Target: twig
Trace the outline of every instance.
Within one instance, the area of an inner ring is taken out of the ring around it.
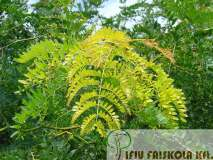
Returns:
[[[70,130],[80,128],[80,126],[65,127],[60,128],[60,127],[49,126],[41,125],[43,126],[39,126],[34,128],[24,130],[24,132],[28,132],[40,129],[44,128],[47,129],[61,130],[65,130],[63,131]]]
[[[60,128],[60,127],[46,126],[42,126],[42,128],[52,129],[57,130],[70,130],[78,128],[80,128],[80,126],[75,125],[77,126],[68,127],[64,127]]]
[[[32,128],[24,130],[22,131],[25,132],[29,132],[43,128],[40,126],[38,127]]]
[[[83,138],[79,136],[75,135],[73,136],[80,140],[86,144],[92,144]]]
[[[36,37],[32,37],[23,39],[21,39],[14,41],[7,45],[0,48],[0,50],[2,50],[16,43],[30,40],[32,40],[42,37],[40,36]]]
[[[68,131],[65,131],[61,132],[55,135],[55,137],[57,137],[61,136],[65,134],[72,135],[72,133]]]

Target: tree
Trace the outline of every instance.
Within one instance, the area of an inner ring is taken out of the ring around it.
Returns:
[[[111,130],[123,128],[175,128],[186,122],[186,116],[185,99],[181,90],[174,88],[172,84],[173,80],[157,65],[141,57],[133,51],[133,49],[129,43],[135,41],[128,38],[124,33],[117,31],[105,28],[90,36],[84,41],[71,46],[51,41],[44,41],[32,46],[30,50],[22,54],[16,61],[22,64],[28,64],[28,70],[25,74],[26,78],[19,81],[25,87],[22,90],[27,92],[27,97],[23,99],[22,111],[14,117],[16,124],[12,127],[17,130],[12,136],[17,136],[23,138],[33,135],[36,142],[45,137],[47,140],[52,137],[69,137],[67,141],[70,139],[80,138],[89,143],[95,143],[97,146],[101,141],[101,137],[106,137],[107,128]],[[97,134],[93,131],[97,131]]]
[[[189,0],[185,1],[180,0],[176,1],[158,1],[160,0],[151,2],[142,1],[127,7],[123,7],[120,14],[104,21],[103,25],[118,27],[128,32],[131,37],[136,38],[150,38],[160,43],[160,46],[167,48],[171,48],[175,59],[176,63],[171,63],[163,57],[156,53],[156,51],[148,49],[148,52],[141,52],[141,50],[144,46],[139,43],[136,46],[138,53],[146,56],[150,59],[152,59],[158,62],[164,63],[164,67],[169,75],[175,79],[175,83],[178,87],[182,88],[186,96],[189,111],[188,128],[212,128],[212,119],[210,115],[212,114],[213,99],[212,69],[212,19],[213,15],[212,8],[212,2],[206,1]],[[131,24],[132,28],[129,28],[127,24]]]

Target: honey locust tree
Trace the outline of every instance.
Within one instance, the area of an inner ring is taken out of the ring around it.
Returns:
[[[20,94],[26,94],[26,98],[23,99],[21,110],[14,118],[15,123],[12,127],[16,129],[12,136],[23,138],[23,139],[30,138],[34,140],[43,138],[64,137],[68,142],[76,139],[88,144],[93,144],[97,145],[102,142],[101,139],[105,137],[107,129],[113,130],[124,128],[177,128],[186,121],[186,112],[185,99],[182,91],[174,87],[173,81],[163,70],[160,65],[147,60],[136,53],[131,43],[136,40],[131,39],[122,32],[108,28],[103,28],[90,36],[83,41],[70,45],[53,41],[46,40],[33,45],[30,49],[19,56],[16,60],[21,65],[27,65],[28,68],[22,79],[19,80],[21,89]],[[85,156],[88,149],[84,150]]]

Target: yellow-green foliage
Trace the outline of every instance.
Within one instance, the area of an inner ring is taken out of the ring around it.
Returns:
[[[59,44],[52,41],[44,40],[46,41],[43,41],[31,47],[28,51],[23,53],[19,58],[16,58],[16,61],[20,63],[26,63],[36,58],[41,59],[43,60],[48,58],[48,55],[54,52],[58,46]]]
[[[181,90],[173,87],[172,81],[160,66],[148,61],[134,52],[134,48],[130,45],[131,39],[126,36],[125,33],[114,30],[105,27],[89,37],[69,52],[66,60],[69,65],[69,73],[68,77],[69,81],[69,87],[67,93],[67,104],[72,108],[73,112],[71,119],[72,124],[81,124],[81,135],[87,134],[94,130],[98,131],[104,137],[106,128],[113,129],[118,129],[125,123],[126,117],[135,117],[139,111],[151,106],[159,109],[162,113],[174,126],[178,126],[180,122],[185,122],[186,114],[186,109],[184,100],[184,96]]]
[[[67,106],[60,106],[60,108],[67,107],[68,110],[72,110],[71,119],[71,125],[80,125],[80,131],[81,135],[88,134],[95,130],[102,136],[106,136],[106,129],[118,129],[122,127],[136,127],[140,128],[143,124],[147,125],[152,128],[165,128],[178,127],[181,123],[186,121],[186,110],[184,96],[181,90],[173,87],[173,81],[163,70],[160,65],[155,64],[138,55],[130,44],[133,40],[126,36],[125,33],[114,30],[108,28],[104,28],[92,35],[82,42],[75,45],[71,46],[50,41],[43,41],[31,47],[31,49],[17,58],[17,62],[30,64],[28,66],[28,71],[25,75],[26,79],[19,81],[26,87],[38,89],[24,104],[24,108],[21,113],[16,116],[16,121],[21,124],[32,117],[31,112],[36,117],[40,117],[40,111],[44,110],[46,116],[57,113],[57,107],[53,110],[53,106],[42,107],[38,100],[42,96],[38,96],[37,91],[42,90],[49,97],[53,96],[53,102],[44,102],[52,105],[59,104],[55,101],[56,97],[54,97],[56,92],[62,97],[67,98]],[[62,90],[68,86],[68,90]],[[67,92],[67,97],[63,94]],[[47,111],[51,111],[54,113],[48,113]],[[46,120],[43,116],[42,120]]]
[[[19,80],[19,82],[26,86],[24,87],[37,85],[46,83],[43,81],[49,81],[51,77],[52,71],[55,71],[55,68],[59,65],[61,65],[62,61],[64,58],[64,56],[68,49],[68,45],[63,45],[59,43],[51,41],[45,40],[34,45],[26,52],[25,52],[17,58],[15,60],[19,63],[30,63],[27,68],[28,72],[23,75],[27,78],[24,80]]]

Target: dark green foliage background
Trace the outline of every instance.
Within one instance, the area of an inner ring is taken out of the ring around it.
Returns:
[[[27,138],[23,141],[9,137],[14,131],[8,126],[14,123],[12,119],[16,112],[20,111],[21,100],[24,96],[19,94],[20,90],[18,80],[22,78],[22,72],[26,71],[26,66],[20,66],[13,59],[26,50],[29,46],[44,39],[56,40],[59,42],[73,43],[86,37],[92,32],[97,24],[97,20],[103,26],[113,27],[127,32],[131,38],[154,38],[163,47],[172,49],[176,62],[174,65],[160,55],[154,50],[146,48],[147,53],[141,53],[139,48],[144,47],[140,42],[134,44],[138,49],[138,53],[150,59],[154,59],[156,63],[162,63],[164,68],[170,77],[174,79],[175,85],[183,90],[186,96],[188,112],[189,117],[187,123],[181,128],[201,128],[205,129],[209,128],[213,128],[213,40],[213,2],[209,0],[179,0],[175,2],[174,0],[153,0],[152,4],[143,0],[133,5],[126,7],[122,7],[121,11],[118,15],[108,18],[99,15],[98,10],[104,2],[104,0],[84,0],[72,2],[68,0],[42,0],[30,7],[26,0],[0,0],[0,129],[0,160],[46,159],[93,159],[105,159],[104,148],[106,142],[99,141],[96,134],[93,139],[96,143],[88,144],[78,139],[74,140],[49,139],[45,132],[39,133],[41,137]],[[131,18],[131,29],[126,25]],[[166,23],[163,26],[160,18],[164,19]]]

